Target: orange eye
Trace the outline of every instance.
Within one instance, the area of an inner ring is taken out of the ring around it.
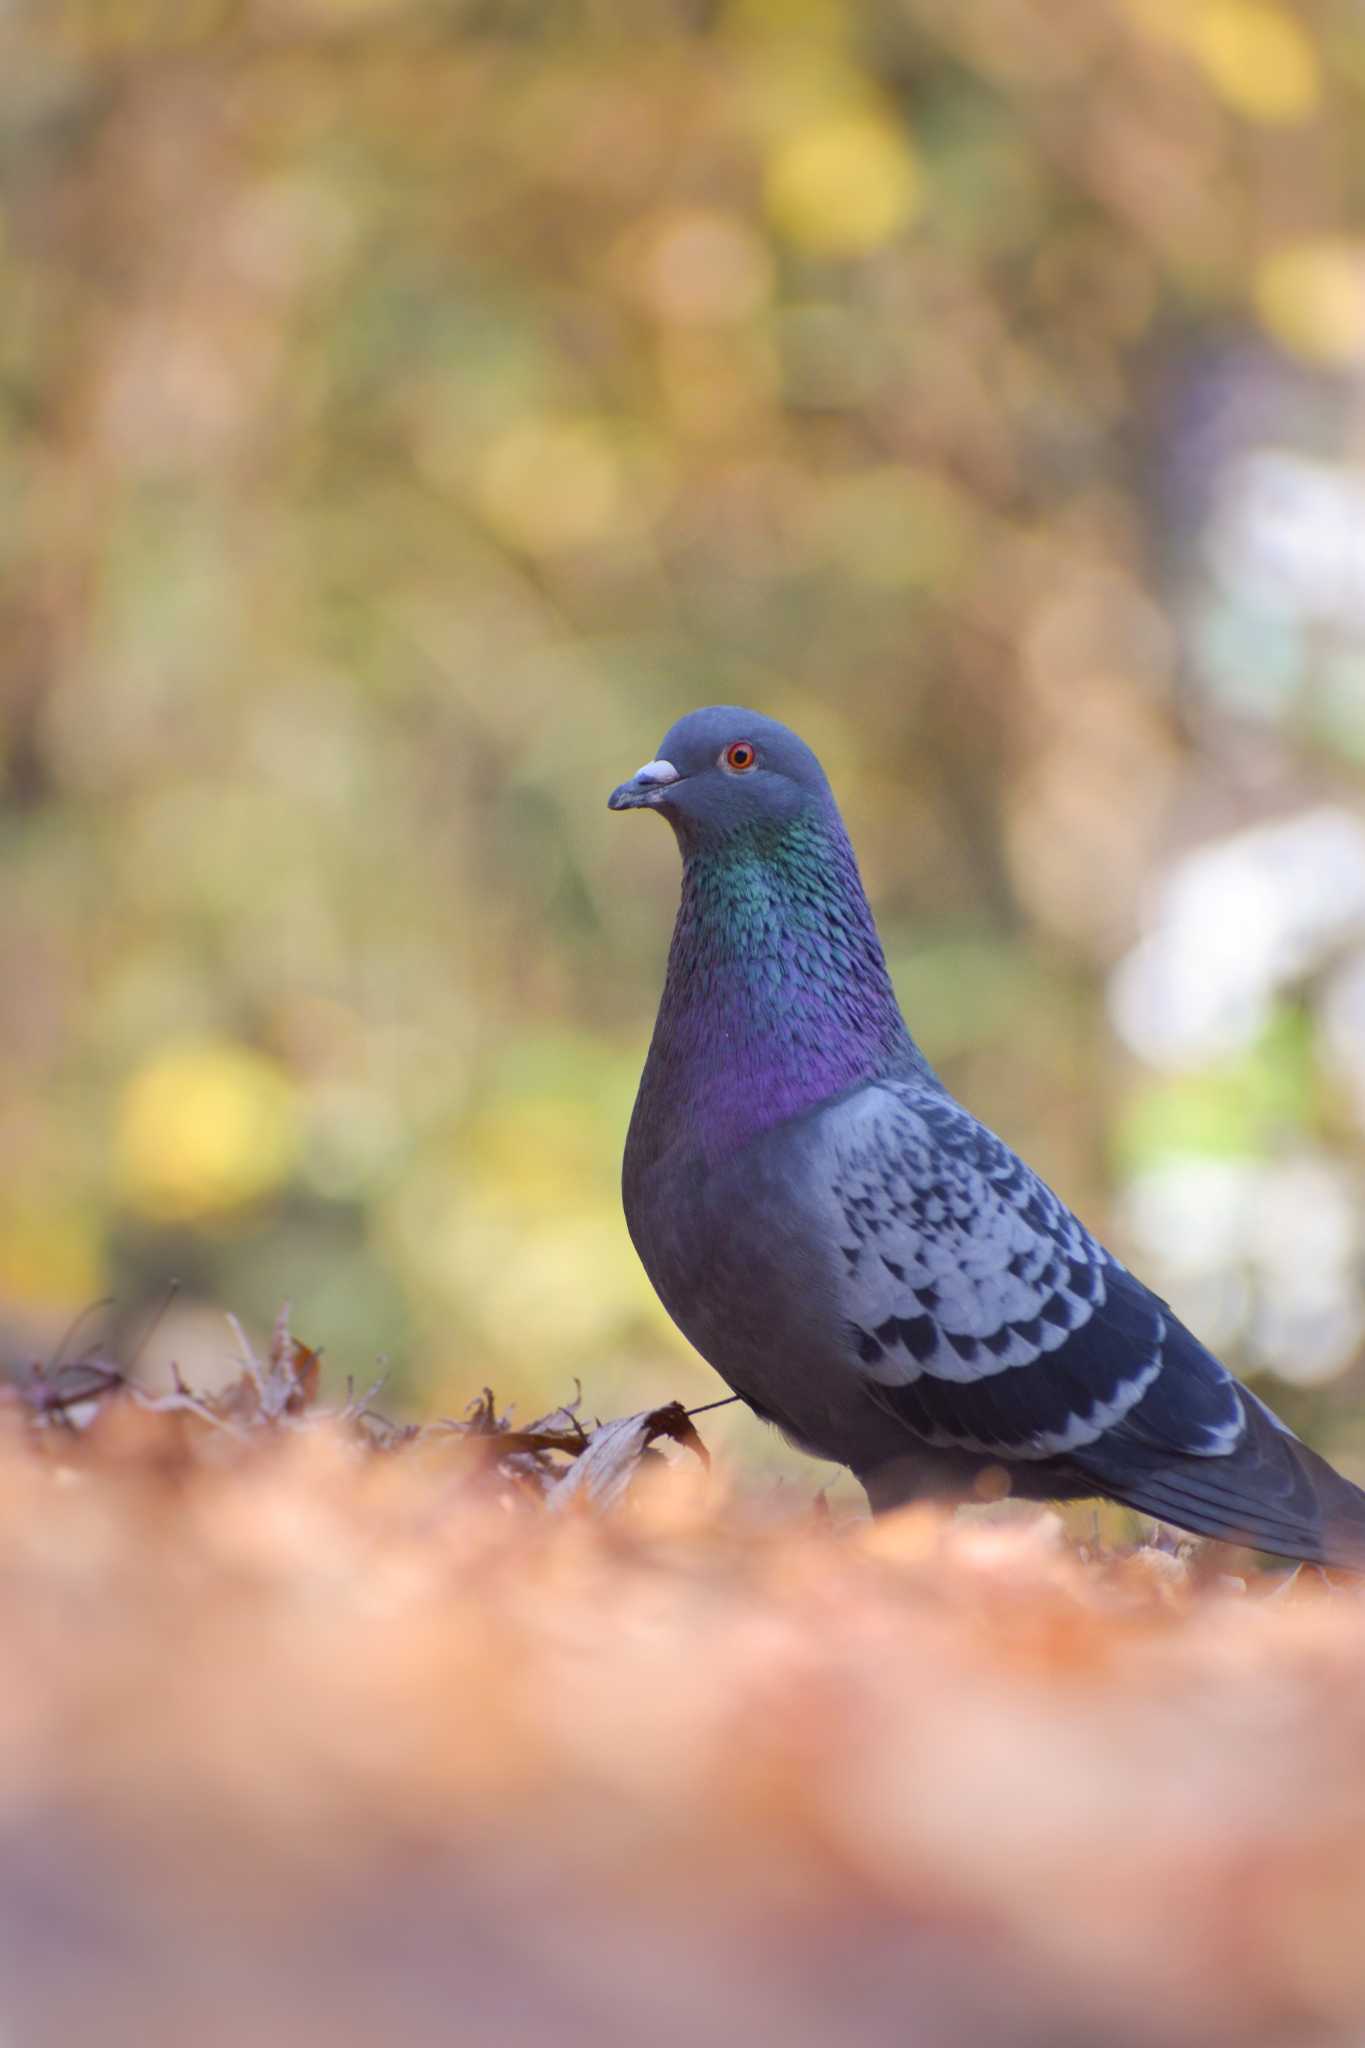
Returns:
[[[755,746],[746,741],[737,741],[726,748],[722,757],[723,764],[734,773],[746,773],[755,767],[757,759]]]

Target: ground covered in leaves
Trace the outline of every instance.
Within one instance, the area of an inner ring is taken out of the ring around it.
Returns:
[[[140,1396],[98,1363],[33,1375],[0,1403],[0,2036],[29,2048],[96,2038],[105,2044],[553,2043],[748,2041],[1143,2048],[1360,2039],[1365,2006],[1365,1600],[1316,1576],[1236,1578],[1208,1554],[1087,1552],[1051,1517],[1004,1523],[910,1511],[871,1525],[737,1495],[674,1408],[597,1427],[577,1407],[514,1429],[486,1396],[463,1417],[416,1431],[386,1424],[365,1395],[319,1411],[316,1359],[281,1326],[226,1394]]]

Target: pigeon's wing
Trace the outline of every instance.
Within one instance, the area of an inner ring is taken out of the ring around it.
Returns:
[[[1345,1518],[1354,1525],[1344,1544],[1356,1559],[1365,1548],[1365,1498],[1310,1452],[1181,1325],[1170,1310],[1092,1237],[1057,1196],[1002,1142],[941,1090],[909,1082],[872,1084],[831,1106],[820,1134],[836,1236],[837,1296],[849,1351],[879,1404],[922,1443],[1014,1461],[1056,1461],[1097,1490],[1204,1533],[1239,1537],[1291,1555],[1340,1556],[1323,1532]]]
[[[840,1215],[840,1303],[849,1343],[863,1372],[912,1431],[930,1444],[1030,1460],[1073,1456],[1122,1423],[1194,1455],[1226,1454],[1244,1429],[1244,1413],[1230,1374],[1202,1350],[1168,1371],[1169,1312],[1097,1243],[1053,1192],[1006,1146],[949,1097],[927,1089],[881,1084],[844,1099],[826,1136],[834,1155],[830,1189]]]

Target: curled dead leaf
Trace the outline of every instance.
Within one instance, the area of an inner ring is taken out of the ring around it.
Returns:
[[[625,1495],[658,1438],[667,1437],[692,1451],[709,1471],[711,1458],[684,1407],[677,1401],[599,1426],[576,1461],[551,1490],[548,1504],[555,1510],[574,1503],[591,1503],[601,1509],[615,1504]]]

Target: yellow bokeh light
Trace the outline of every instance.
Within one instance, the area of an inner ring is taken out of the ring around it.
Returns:
[[[103,1260],[95,1224],[89,1213],[41,1201],[18,1204],[0,1209],[0,1299],[32,1309],[68,1308],[71,1304],[93,1300],[104,1284]]]
[[[803,128],[779,145],[769,161],[765,181],[765,202],[774,224],[788,240],[816,255],[857,256],[885,244],[914,217],[921,199],[920,171],[913,145],[898,127],[877,114],[859,113],[826,118]]]
[[[199,1220],[238,1209],[273,1191],[288,1174],[298,1145],[294,1093],[284,1072],[264,1055],[230,1041],[202,1040],[165,1048],[129,1080],[119,1105],[114,1158],[120,1191],[131,1206],[156,1220]]]
[[[1267,0],[1210,0],[1210,4],[1190,10],[1182,37],[1221,98],[1238,113],[1251,120],[1269,125],[1292,124],[1306,119],[1318,104],[1321,88],[1319,58],[1305,29],[1289,14]]]
[[[1329,237],[1297,242],[1271,255],[1260,264],[1254,280],[1254,299],[1261,322],[1275,341],[1290,352],[1314,362],[1345,365],[1365,358],[1365,245]]]
[[[601,541],[617,527],[622,513],[622,482],[619,463],[604,431],[590,419],[527,418],[510,427],[489,446],[478,468],[476,489],[479,506],[488,522],[501,537],[533,554],[551,554]]]

